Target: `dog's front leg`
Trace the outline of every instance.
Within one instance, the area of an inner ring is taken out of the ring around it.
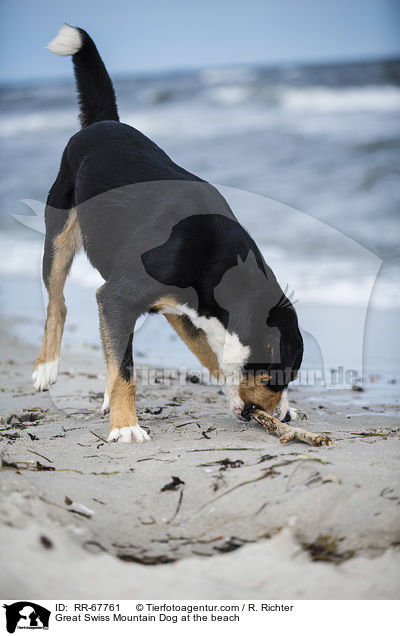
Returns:
[[[104,393],[102,406],[101,408],[101,412],[103,415],[109,412],[110,410],[110,397],[108,391],[108,382],[107,380]]]
[[[117,441],[125,443],[141,443],[149,439],[147,432],[140,427],[137,419],[135,403],[136,386],[133,365],[133,354],[132,349],[134,324],[140,312],[135,311],[130,305],[114,292],[112,287],[107,283],[99,289],[97,294],[103,350],[107,368],[107,390],[110,402],[111,416],[110,432],[107,441]]]
[[[286,422],[307,419],[307,415],[301,410],[296,408],[290,407],[288,397],[288,389],[284,389],[281,396],[280,402],[277,408],[274,410],[273,414],[276,418],[282,422]]]

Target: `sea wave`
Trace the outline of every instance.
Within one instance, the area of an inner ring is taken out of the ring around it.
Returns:
[[[341,261],[340,265],[335,261],[321,259],[318,263],[304,255],[296,258],[292,265],[288,264],[287,255],[280,247],[261,246],[264,256],[276,273],[283,289],[287,285],[301,305],[313,303],[317,304],[354,307],[363,306],[371,293],[374,282],[373,277],[365,272],[356,273],[355,263]],[[23,240],[10,236],[3,235],[0,240],[0,250],[6,257],[0,260],[0,276],[40,280],[41,274],[42,243],[37,240]],[[75,258],[69,278],[71,285],[76,287],[94,290],[105,282],[82,252]],[[398,275],[397,269],[392,276],[386,276],[384,280],[379,280],[372,297],[374,308],[400,308],[400,289],[397,281]],[[350,278],[348,272],[354,272]]]
[[[8,256],[0,260],[0,276],[16,276],[31,279],[41,279],[42,243],[36,239],[32,240],[23,240],[4,234],[0,240],[0,247],[1,253]],[[74,285],[85,288],[96,288],[105,282],[98,272],[92,266],[84,254],[82,253],[76,256],[70,273],[69,278]]]
[[[393,86],[368,86],[352,88],[269,86],[254,82],[238,83],[226,82],[222,84],[209,84],[195,97],[188,99],[177,93],[176,98],[156,103],[151,98],[132,100],[132,106],[126,97],[120,109],[122,120],[150,134],[163,136],[182,135],[195,137],[202,136],[210,137],[267,128],[287,122],[291,114],[295,117],[297,113],[326,116],[339,113],[365,114],[397,113],[400,108],[400,88]],[[0,138],[11,138],[26,134],[66,133],[71,134],[78,129],[77,108],[71,105],[71,109],[45,109],[41,112],[24,112],[17,114],[7,110],[0,120]]]
[[[211,85],[229,83],[234,83],[255,82],[258,78],[258,74],[255,69],[248,67],[222,67],[218,68],[210,68],[200,71],[198,75],[201,81],[206,85]]]
[[[299,110],[313,110],[325,112],[352,111],[395,111],[400,109],[400,88],[389,86],[367,86],[360,88],[338,88],[318,87],[296,88],[287,88],[281,91],[280,98],[283,106],[290,109]]]
[[[3,116],[0,120],[0,137],[11,137],[26,134],[31,134],[49,132],[47,133],[75,130],[78,126],[76,114],[72,111],[51,111],[44,109],[42,113],[34,113]]]

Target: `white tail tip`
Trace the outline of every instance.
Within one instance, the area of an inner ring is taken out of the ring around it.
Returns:
[[[48,49],[59,56],[66,56],[73,55],[79,51],[82,45],[82,38],[78,29],[74,27],[64,24],[60,29],[57,35],[47,46]]]

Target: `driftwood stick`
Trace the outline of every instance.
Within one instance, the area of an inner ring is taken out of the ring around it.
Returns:
[[[331,446],[332,442],[328,436],[321,434],[312,432],[302,428],[291,426],[287,423],[283,422],[261,410],[253,407],[250,416],[259,423],[271,433],[277,436],[282,444],[285,444],[296,439],[315,446],[320,446],[324,444]]]

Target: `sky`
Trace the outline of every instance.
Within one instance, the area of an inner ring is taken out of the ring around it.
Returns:
[[[42,0],[0,0],[0,83],[71,76],[70,60],[56,57],[44,48],[64,22],[84,28],[94,39],[110,72],[116,74],[235,65],[343,61],[396,57],[400,57],[400,0],[198,0]]]

